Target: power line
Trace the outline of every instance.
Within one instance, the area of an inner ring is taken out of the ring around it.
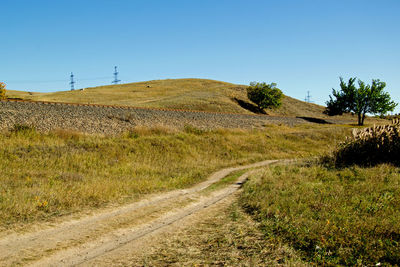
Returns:
[[[21,84],[32,84],[49,83],[62,83],[66,82],[66,79],[61,79],[59,80],[5,80],[6,83]],[[88,81],[103,80],[107,80],[113,77],[111,76],[105,76],[103,77],[97,77],[93,78],[79,79],[81,81]]]
[[[17,81],[13,80],[5,80],[6,83],[24,84],[27,83],[51,83],[60,82],[64,82],[67,80],[65,79],[61,80],[49,80],[45,81],[35,80],[21,80]]]
[[[101,80],[106,80],[111,78],[111,76],[105,76],[103,77],[90,78],[82,79],[78,79],[82,81],[86,81]]]
[[[59,80],[10,80],[6,80],[6,83],[11,84],[33,84],[52,83],[63,83],[67,81],[65,79]],[[104,80],[112,78],[109,76],[102,76],[104,77],[99,77],[89,78],[79,79],[79,81],[87,81]],[[71,91],[75,90],[75,86],[76,82],[74,79],[74,75],[71,71],[69,84],[71,89]],[[118,79],[118,75],[117,66],[115,66],[114,69],[114,79],[112,82],[113,84],[117,84],[122,81]]]

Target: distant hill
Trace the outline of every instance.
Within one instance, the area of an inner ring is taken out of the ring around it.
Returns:
[[[176,109],[182,109],[250,114],[255,112],[255,106],[247,99],[246,88],[247,86],[212,80],[202,79],[167,79],[125,84],[94,87],[82,90],[68,91],[63,91],[51,93],[31,93],[19,91],[8,91],[8,97],[36,100],[62,102],[119,105]],[[319,105],[307,103],[287,96],[283,98],[283,104],[281,108],[277,110],[266,110],[267,114],[272,115],[294,116],[326,117],[323,113],[324,107]]]

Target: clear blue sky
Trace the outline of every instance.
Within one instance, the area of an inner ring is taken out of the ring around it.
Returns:
[[[400,102],[400,0],[282,0],[278,1],[244,0],[141,0],[83,0],[56,1],[0,0],[0,80],[6,81],[8,89],[45,92],[69,89],[69,72],[74,72],[78,88],[109,84],[112,79],[113,66],[118,65],[122,82],[131,82],[170,78],[208,78],[246,85],[252,81],[276,82],[285,94],[302,100],[309,89],[313,101],[322,105],[327,100],[332,88],[338,88],[339,76],[347,78],[354,76],[369,82],[373,78],[379,78],[387,83],[387,90],[396,102]]]

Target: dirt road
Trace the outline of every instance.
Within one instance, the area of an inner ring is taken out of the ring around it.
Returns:
[[[130,253],[136,249],[141,249],[145,245],[142,241],[150,236],[154,238],[159,233],[167,231],[173,231],[174,226],[182,223],[185,218],[194,217],[209,207],[214,206],[226,199],[239,189],[248,176],[249,170],[241,175],[235,183],[215,190],[210,190],[209,186],[236,171],[250,169],[286,161],[269,160],[249,165],[229,168],[215,172],[205,181],[189,189],[177,190],[162,194],[153,196],[147,199],[116,208],[111,208],[75,219],[64,221],[51,226],[43,226],[24,234],[12,233],[0,238],[0,266],[25,265],[46,266],[99,265],[101,261],[112,265],[112,262],[106,260],[121,254],[124,249],[129,248]]]

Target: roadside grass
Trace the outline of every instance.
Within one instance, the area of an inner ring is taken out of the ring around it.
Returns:
[[[262,130],[216,130],[208,131],[187,127],[181,131],[165,128],[136,128],[118,137],[89,135],[60,130],[45,134],[37,132],[34,128],[18,124],[14,130],[0,134],[0,230],[22,227],[27,223],[46,220],[62,215],[114,204],[124,203],[142,198],[148,194],[188,187],[205,179],[214,171],[224,167],[249,163],[269,159],[308,157],[320,155],[329,147],[334,146],[350,130],[345,127],[324,125],[311,127],[304,125],[294,127],[271,125]]]
[[[290,165],[284,166],[277,165],[265,168],[252,176],[244,186],[244,191],[240,198],[240,202],[247,212],[253,215],[260,223],[264,235],[267,240],[281,242],[296,249],[307,261],[317,265],[357,265],[361,266],[384,265],[397,265],[400,261],[400,188],[400,168],[384,164],[368,168],[354,166],[341,169],[333,169],[316,164],[309,166]]]

